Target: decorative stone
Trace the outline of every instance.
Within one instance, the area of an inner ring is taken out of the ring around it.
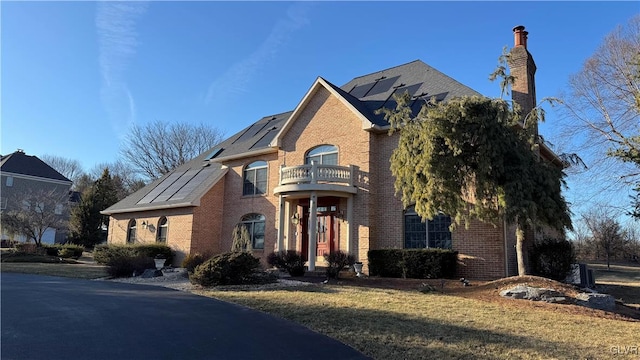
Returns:
[[[577,303],[580,305],[596,309],[607,310],[611,310],[615,309],[615,298],[612,296],[607,294],[593,293],[581,293],[576,296]]]
[[[545,288],[540,288],[532,287],[522,284],[520,284],[515,287],[511,289],[501,291],[500,294],[501,296],[516,299],[522,299],[534,301],[541,301],[557,303],[567,301],[563,294],[553,289]]]
[[[162,271],[155,269],[147,269],[139,276],[142,278],[152,278],[156,277],[163,276],[163,275]]]

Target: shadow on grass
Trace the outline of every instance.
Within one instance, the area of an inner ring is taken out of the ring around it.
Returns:
[[[367,355],[382,359],[399,358],[411,359],[416,358],[509,358],[514,357],[551,358],[575,358],[584,357],[584,349],[580,349],[570,344],[543,340],[531,337],[473,328],[474,319],[469,317],[468,326],[431,319],[427,319],[378,310],[336,307],[327,308],[315,305],[299,305],[285,304],[270,300],[261,299],[260,309],[302,324],[348,344]]]

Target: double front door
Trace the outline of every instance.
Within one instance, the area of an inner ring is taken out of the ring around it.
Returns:
[[[316,257],[321,258],[333,250],[338,250],[339,228],[339,224],[337,220],[337,205],[330,205],[326,206],[318,206],[316,219],[317,223],[316,232]],[[303,216],[301,220],[302,234],[302,254],[305,261],[308,260],[309,250],[309,207],[303,207]]]

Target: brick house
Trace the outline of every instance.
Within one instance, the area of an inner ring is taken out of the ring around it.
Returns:
[[[189,253],[218,253],[231,250],[232,230],[238,223],[246,226],[250,234],[254,255],[264,260],[269,253],[278,249],[294,249],[302,252],[311,270],[324,262],[321,254],[339,249],[353,254],[367,265],[367,250],[386,248],[416,248],[435,247],[452,248],[460,253],[459,275],[472,278],[496,278],[517,274],[514,227],[507,224],[495,227],[475,220],[468,228],[460,227],[451,233],[448,227],[452,220],[446,215],[423,223],[410,206],[407,210],[395,195],[389,159],[398,142],[398,134],[388,135],[389,124],[374,110],[384,107],[396,107],[392,95],[407,92],[413,97],[412,109],[416,114],[424,102],[434,97],[438,102],[461,96],[482,95],[420,61],[416,61],[355,78],[340,88],[319,76],[293,111],[267,116],[229,138],[217,146],[102,212],[110,216],[108,242],[112,244],[164,242],[176,250],[179,259]],[[516,41],[510,61],[511,73],[517,77],[513,90],[514,98],[527,110],[535,104],[534,61],[526,49],[526,33],[522,26],[514,29]],[[551,160],[558,158],[541,143],[541,154]]]
[[[66,225],[57,228],[45,226],[49,224],[65,224],[69,219],[68,201],[72,181],[67,178],[35,156],[26,155],[23,150],[18,150],[10,154],[0,157],[0,175],[1,179],[0,188],[0,212],[7,212],[19,209],[23,211],[34,213],[39,220],[34,221],[33,229],[43,232],[42,243],[50,244],[57,243],[64,243],[67,237],[68,229]],[[2,229],[2,240],[26,241],[30,239],[24,234],[12,234]]]

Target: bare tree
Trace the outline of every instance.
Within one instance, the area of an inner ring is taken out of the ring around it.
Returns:
[[[195,125],[183,123],[166,123],[157,121],[143,126],[134,125],[124,140],[121,150],[121,154],[125,162],[129,164],[141,175],[151,180],[158,178],[214,146],[222,140],[223,134],[217,129],[206,124]]]
[[[84,173],[82,166],[78,160],[66,158],[61,156],[46,154],[40,157],[42,161],[46,163],[61,174],[69,179],[75,184],[76,182]]]
[[[68,192],[64,189],[55,188],[51,189],[28,190],[9,197],[7,206],[7,210],[2,213],[1,218],[1,226],[9,233],[26,237],[28,241],[33,240],[38,247],[42,245],[42,240],[45,234],[48,229],[66,230],[68,223],[65,215],[68,211]]]
[[[591,57],[586,60],[581,71],[570,78],[568,94],[564,98],[566,117],[564,136],[577,146],[576,150],[588,163],[590,177],[613,176],[608,182],[613,184],[615,192],[625,188],[636,188],[640,193],[640,14],[636,15],[624,26],[619,27],[609,34]]]
[[[606,259],[608,270],[610,267],[610,259],[625,250],[626,244],[625,234],[618,220],[601,208],[591,210],[591,211],[583,215],[583,219],[591,234],[591,241],[596,250],[602,250]]]

